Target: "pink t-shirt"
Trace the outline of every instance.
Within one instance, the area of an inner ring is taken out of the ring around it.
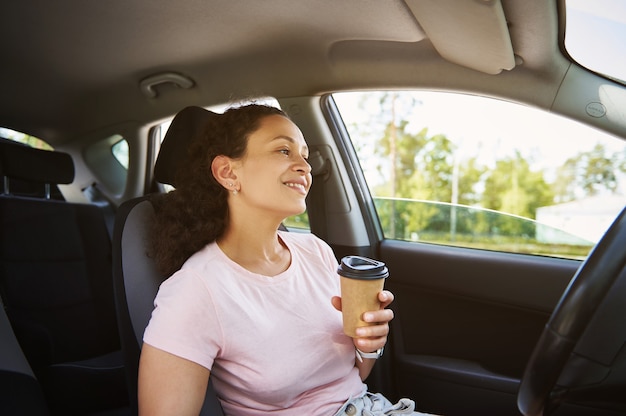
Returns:
[[[336,273],[337,262],[330,247],[312,234],[281,232],[279,236],[290,250],[292,258],[289,268],[277,276],[269,277],[249,272],[228,258],[214,242],[190,257],[181,269],[161,285],[150,322],[144,334],[144,342],[153,346],[197,363],[211,370],[211,378],[226,415],[333,415],[348,398],[362,394],[366,390],[356,370],[353,341],[342,333],[341,315],[331,304],[331,297],[339,294],[339,279]]]

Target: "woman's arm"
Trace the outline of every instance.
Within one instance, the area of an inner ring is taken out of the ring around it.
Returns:
[[[143,344],[139,366],[138,387],[139,416],[149,416],[173,415],[180,416],[191,415],[198,416],[202,407],[207,389],[210,370],[198,364],[156,348],[148,344]]]

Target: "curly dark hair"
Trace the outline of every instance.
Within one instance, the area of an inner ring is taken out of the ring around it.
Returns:
[[[272,115],[288,116],[278,108],[257,104],[250,104],[240,107],[231,108],[221,115],[212,118],[207,123],[204,133],[195,138],[189,147],[187,163],[182,163],[176,177],[176,189],[166,194],[155,195],[152,199],[156,215],[151,227],[150,255],[154,258],[161,273],[168,276],[177,271],[190,256],[221,236],[225,229],[228,216],[227,191],[213,176],[211,168],[213,159],[217,156],[222,155],[235,159],[243,157],[246,151],[249,135],[258,129],[261,120],[265,117]]]

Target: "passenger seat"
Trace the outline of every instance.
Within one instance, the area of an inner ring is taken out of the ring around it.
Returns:
[[[168,277],[158,272],[154,258],[147,256],[150,224],[155,216],[155,208],[149,195],[126,201],[120,206],[117,212],[113,238],[114,272],[115,290],[123,350],[125,354],[132,412],[137,412],[138,369],[144,331],[150,319],[154,306],[153,302],[161,283]],[[208,121],[218,115],[195,105],[183,109],[174,117],[163,141],[154,169],[155,180],[160,183],[175,186],[178,169],[187,159],[189,146],[193,139],[204,133]],[[224,416],[223,410],[210,379],[200,416]]]
[[[95,205],[53,200],[54,195],[60,196],[56,184],[70,184],[74,178],[74,166],[70,154],[40,150],[16,143],[0,141],[0,171],[4,180],[4,191],[0,198],[1,237],[0,266],[0,291],[6,312],[21,348],[41,385],[52,413],[61,415],[86,414],[129,406],[113,296],[110,238],[101,209]],[[19,191],[26,187],[28,196],[21,196]],[[33,187],[39,187],[40,191],[33,193]]]

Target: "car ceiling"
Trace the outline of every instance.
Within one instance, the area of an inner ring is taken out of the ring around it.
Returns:
[[[186,0],[182,1],[142,0],[73,1],[23,0],[1,3],[0,48],[4,63],[0,68],[0,125],[40,137],[56,147],[95,130],[123,122],[147,123],[168,116],[188,105],[209,105],[250,96],[291,96],[316,95],[335,90],[389,87],[394,88],[418,87],[445,90],[482,91],[493,96],[512,97],[549,109],[569,62],[553,53],[558,49],[557,2],[541,0],[519,2],[504,0],[501,5],[507,20],[484,21],[483,9],[498,10],[500,2],[492,0],[463,2],[469,6],[460,8],[455,0],[327,0],[305,1],[281,0]],[[143,79],[161,73],[181,74],[192,79],[193,88],[176,88],[166,82],[155,87],[157,98],[149,98],[138,88]],[[498,61],[508,46],[514,55],[512,68],[500,71]],[[493,41],[492,28],[503,28],[492,48],[475,47]],[[495,62],[492,72],[481,66],[486,62]],[[455,55],[464,54],[460,62]]]

